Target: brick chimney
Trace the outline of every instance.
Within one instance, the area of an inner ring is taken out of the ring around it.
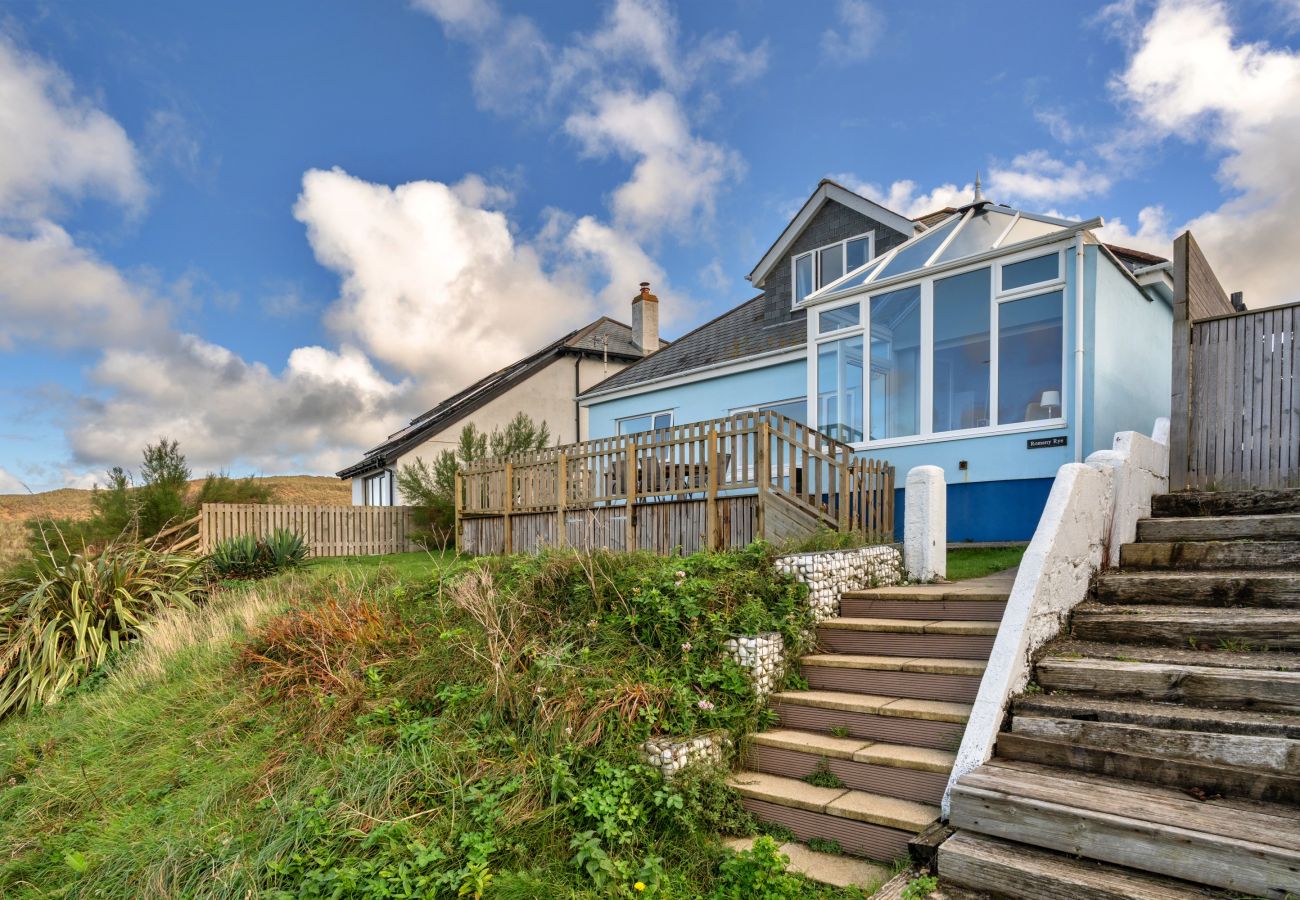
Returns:
[[[660,348],[658,298],[650,292],[649,282],[641,282],[640,291],[632,300],[632,337],[634,346],[646,357]]]

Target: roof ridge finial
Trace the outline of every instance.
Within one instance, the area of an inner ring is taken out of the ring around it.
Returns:
[[[973,203],[980,203],[985,201],[982,193],[982,187],[980,173],[978,169],[977,170],[974,185],[974,192]]]

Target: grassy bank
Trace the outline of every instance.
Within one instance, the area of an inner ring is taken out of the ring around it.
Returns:
[[[1018,545],[1009,547],[966,547],[950,548],[947,553],[947,579],[951,581],[967,580],[993,574],[1019,565],[1028,545]]]
[[[0,896],[398,897],[425,896],[551,897],[849,897],[785,874],[763,850],[728,858],[716,838],[756,827],[715,772],[695,772],[668,784],[639,760],[635,745],[652,733],[727,732],[734,740],[763,723],[763,714],[744,673],[720,651],[729,634],[780,630],[796,651],[807,624],[800,587],[775,575],[764,551],[677,558],[559,554],[482,564],[419,553],[355,563],[327,560],[259,584],[223,586],[197,611],[167,615],[69,697],[37,714],[0,721]]]

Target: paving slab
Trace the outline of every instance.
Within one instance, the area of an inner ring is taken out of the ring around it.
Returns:
[[[850,790],[829,802],[824,810],[829,814],[868,823],[915,833],[926,828],[942,814],[939,807],[862,791]]]
[[[728,782],[730,786],[743,796],[776,804],[816,812],[823,812],[831,802],[848,791],[844,788],[827,788],[811,785],[801,780],[762,773],[743,771],[732,775]]]
[[[752,744],[809,753],[813,753],[830,758],[853,759],[855,754],[865,749],[872,742],[858,738],[842,738],[817,732],[801,731],[789,729],[776,729],[771,731],[752,734],[748,737]]]
[[[889,696],[861,694],[836,691],[807,690],[805,691],[782,691],[770,695],[771,701],[796,705],[868,714],[877,714],[888,705],[897,702],[898,698]]]
[[[802,843],[789,842],[781,845],[778,850],[789,858],[788,869],[812,880],[835,887],[846,888],[855,887],[870,891],[889,879],[889,869],[855,857],[814,851]],[[746,851],[752,848],[756,837],[724,839],[723,844],[736,852]]]
[[[855,752],[852,758],[858,762],[946,774],[950,772],[955,762],[956,753],[936,749],[885,743],[874,743]]]
[[[880,708],[879,714],[886,716],[901,716],[941,722],[964,723],[968,721],[971,710],[971,705],[951,702],[906,698],[895,700]]]

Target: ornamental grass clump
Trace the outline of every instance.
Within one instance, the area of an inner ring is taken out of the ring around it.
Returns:
[[[110,545],[98,553],[61,553],[51,549],[34,557],[19,572],[0,583],[0,718],[12,712],[27,712],[56,701],[84,677],[98,669],[139,634],[140,627],[167,608],[193,608],[202,588],[197,578],[198,562],[194,557],[169,554],[132,545]]]
[[[247,534],[224,540],[215,547],[209,557],[209,565],[218,577],[224,579],[253,579],[265,577],[301,565],[308,553],[308,547],[303,537],[284,528],[277,528],[270,535],[260,538]]]

